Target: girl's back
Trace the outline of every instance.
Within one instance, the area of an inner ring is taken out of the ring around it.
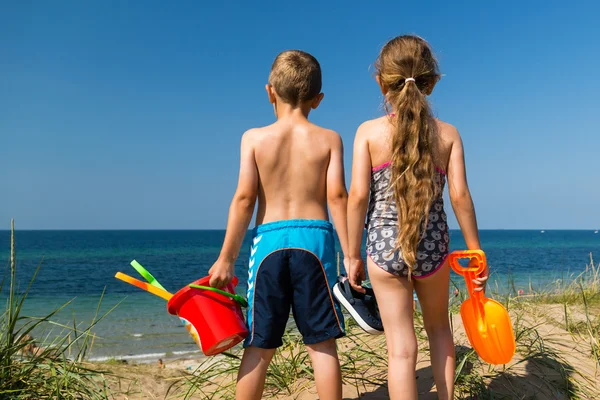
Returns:
[[[432,131],[432,159],[435,170],[433,177],[434,194],[430,200],[430,206],[423,225],[420,230],[421,235],[417,244],[416,259],[411,269],[397,250],[397,238],[402,227],[399,223],[399,212],[394,198],[392,164],[394,150],[392,146],[393,135],[398,134],[389,115],[366,123],[361,128],[368,147],[371,161],[370,200],[367,215],[367,253],[373,261],[386,271],[399,276],[421,278],[431,275],[442,266],[449,252],[449,234],[442,193],[446,182],[446,173],[456,130],[450,125],[436,120],[436,129]]]

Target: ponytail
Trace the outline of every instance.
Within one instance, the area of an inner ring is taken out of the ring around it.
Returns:
[[[433,89],[439,77],[437,63],[426,41],[415,36],[400,36],[387,43],[382,50],[376,64],[381,86],[387,88],[387,104],[391,106],[394,130],[392,139],[391,178],[391,188],[398,212],[399,228],[395,250],[400,250],[404,261],[408,267],[408,277],[410,281],[417,257],[417,247],[428,221],[428,217],[432,202],[439,190],[435,182],[435,169],[433,159],[433,139],[436,132],[436,124],[426,97]]]

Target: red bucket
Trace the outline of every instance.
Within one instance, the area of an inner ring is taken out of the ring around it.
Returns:
[[[183,321],[192,336],[205,355],[209,356],[218,354],[234,346],[244,340],[248,333],[240,305],[236,301],[221,294],[205,290],[185,286],[174,295],[167,303],[168,314],[176,315]],[[220,289],[233,294],[238,281],[235,276],[231,283]],[[204,286],[209,286],[209,276],[196,280],[193,284]]]

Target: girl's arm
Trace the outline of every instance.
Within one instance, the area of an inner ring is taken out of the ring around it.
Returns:
[[[364,263],[360,253],[370,190],[371,168],[371,160],[370,156],[366,130],[363,124],[358,128],[354,143],[352,170],[352,177],[348,202],[348,232],[350,267],[348,272],[350,283],[354,289],[363,292],[365,291],[360,285],[365,276]]]
[[[452,144],[448,168],[448,180],[449,192],[452,205],[468,249],[473,250],[481,249],[474,205],[471,196],[467,181],[463,146],[461,138],[456,128],[452,127],[451,138],[452,136]],[[489,270],[486,266],[486,269],[478,278],[473,281],[478,287],[474,290],[479,291],[485,289],[485,283],[489,274]]]
[[[239,179],[236,191],[230,206],[226,233],[223,245],[218,259],[213,265],[209,271],[210,279],[210,286],[215,287],[222,287],[228,284],[232,279],[234,275],[234,265],[252,217],[258,192],[258,173],[254,155],[254,149],[251,142],[251,131],[247,131],[243,136],[241,142],[241,149]]]

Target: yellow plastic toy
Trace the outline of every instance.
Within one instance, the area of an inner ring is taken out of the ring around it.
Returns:
[[[467,336],[470,343],[482,360],[490,364],[506,364],[513,358],[516,348],[514,333],[508,312],[499,302],[485,297],[483,292],[475,292],[473,280],[486,269],[486,257],[484,252],[480,250],[468,250],[466,251],[455,251],[449,255],[449,262],[453,270],[458,274],[463,276],[466,282],[469,298],[462,303],[460,313]],[[462,267],[458,260],[463,258],[476,259],[478,267]]]

